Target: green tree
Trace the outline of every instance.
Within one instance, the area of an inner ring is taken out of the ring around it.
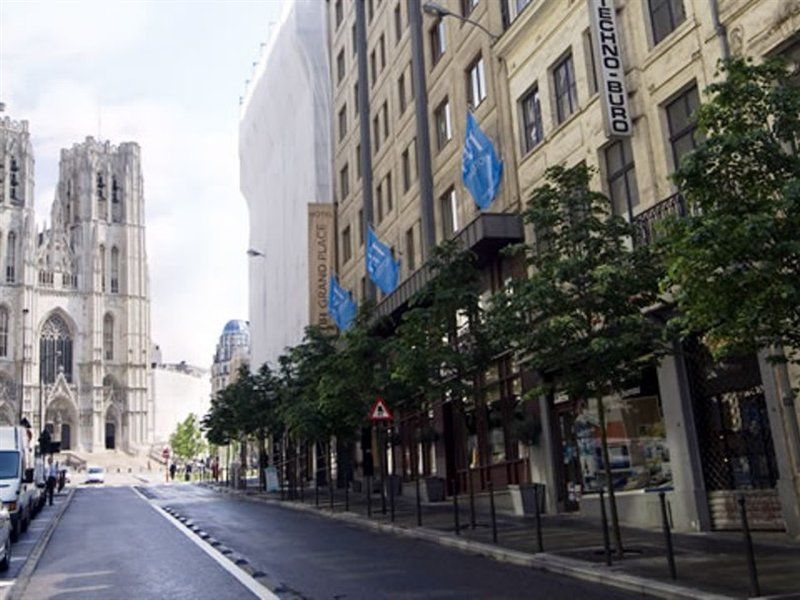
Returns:
[[[597,402],[605,478],[608,484],[613,529],[618,551],[623,552],[611,474],[605,422],[604,397],[620,393],[640,377],[642,369],[655,363],[657,350],[661,347],[661,328],[645,315],[645,310],[656,303],[660,271],[649,247],[630,247],[634,229],[623,218],[613,215],[611,203],[607,197],[589,189],[592,171],[582,163],[572,168],[552,167],[546,173],[546,183],[533,191],[524,213],[525,221],[534,227],[535,243],[519,246],[527,260],[530,275],[511,282],[507,289],[494,298],[489,322],[495,336],[514,349],[542,376],[543,383],[530,395],[564,393],[575,403],[594,398]]]
[[[206,446],[200,426],[197,417],[194,413],[190,413],[185,420],[178,424],[169,441],[174,454],[179,457],[188,460],[198,457],[204,450]]]
[[[735,58],[721,64],[722,79],[706,87],[709,100],[697,110],[696,121],[703,136],[696,150],[684,159],[674,177],[689,206],[688,216],[666,223],[662,244],[667,273],[662,286],[672,294],[679,309],[670,324],[682,335],[699,333],[716,358],[784,344],[796,362],[800,345],[800,156],[797,151],[800,132],[800,91],[783,62],[772,60],[756,65],[750,60]]]

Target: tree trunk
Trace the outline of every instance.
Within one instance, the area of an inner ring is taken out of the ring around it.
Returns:
[[[241,441],[240,452],[240,478],[241,488],[244,489],[247,487],[247,438],[243,437]]]
[[[601,395],[598,395],[597,400],[600,427],[601,431],[601,442],[604,468],[608,489],[608,493],[613,533],[618,556],[623,559],[624,553],[619,522],[611,469],[610,457],[607,440],[606,423],[603,400]]]
[[[262,491],[266,491],[266,478],[265,474],[266,462],[265,433],[261,431],[258,436],[258,457],[259,473],[258,475],[259,487]]]

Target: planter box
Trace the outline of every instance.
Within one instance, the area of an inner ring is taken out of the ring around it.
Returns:
[[[535,514],[536,508],[536,492],[534,491],[537,487],[540,514],[545,512],[545,488],[544,484],[536,483],[524,483],[519,485],[509,484],[508,488],[511,498],[514,514],[521,516]]]
[[[440,477],[427,477],[422,481],[421,490],[422,500],[425,502],[443,502],[445,499],[445,480]]]

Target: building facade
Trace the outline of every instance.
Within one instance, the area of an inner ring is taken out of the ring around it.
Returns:
[[[10,425],[25,418],[37,428],[43,423],[63,449],[90,452],[116,448],[135,453],[146,449],[151,440],[148,415],[151,410],[147,376],[150,341],[149,288],[145,239],[143,183],[139,145],[128,142],[117,146],[90,138],[61,152],[59,178],[48,227],[37,232],[33,210],[34,162],[27,122],[16,122],[6,117],[0,122],[0,226],[4,269],[0,291],[0,377],[2,381],[2,419]]]
[[[252,360],[256,369],[267,361],[274,367],[285,348],[299,343],[311,317],[328,317],[316,304],[317,298],[327,298],[328,275],[333,259],[332,243],[324,242],[325,252],[315,250],[320,238],[333,239],[331,174],[330,87],[327,47],[326,6],[324,2],[289,1],[285,3],[281,19],[256,67],[242,102],[239,136],[240,184],[249,209],[249,317],[252,336]],[[309,247],[314,247],[313,260],[309,260]]]
[[[230,320],[224,327],[215,351],[211,368],[211,394],[214,395],[235,381],[239,368],[250,364],[251,346],[251,337],[249,323],[241,320]]]
[[[164,363],[160,361],[152,363],[150,389],[154,400],[153,425],[153,442],[158,445],[168,442],[171,434],[175,432],[177,425],[185,420],[190,414],[194,414],[200,421],[210,409],[211,386],[209,370],[184,363]]]
[[[519,221],[519,212],[549,166],[585,162],[596,169],[595,184],[611,197],[615,212],[636,223],[638,244],[651,242],[658,219],[685,209],[669,174],[698,141],[692,115],[716,74],[717,60],[728,55],[784,56],[796,65],[799,57],[800,2],[763,0],[442,0],[450,17],[415,0],[329,0],[334,182],[337,211],[337,269],[344,286],[361,302],[375,297],[378,314],[397,322],[424,278],[419,269],[433,246],[450,237],[458,237],[480,257],[487,294],[501,289],[506,279],[525,270],[499,252],[504,245],[532,238]],[[735,497],[747,494],[752,526],[800,532],[799,492],[800,446],[796,437],[797,419],[787,374],[754,355],[716,364],[698,341],[688,340],[621,398],[606,400],[613,477],[622,521],[641,526],[659,523],[657,490],[667,490],[676,529],[705,530],[737,527]],[[484,403],[471,403],[463,420],[445,400],[430,415],[412,416],[396,424],[401,441],[392,462],[406,479],[419,473],[444,478],[449,490],[465,490],[470,480],[478,491],[529,481],[545,483],[549,511],[599,512],[596,490],[604,485],[595,402],[576,404],[560,397],[521,402],[535,375],[520,369],[512,356],[501,357],[482,379]],[[488,210],[479,211],[461,184],[461,152],[468,109],[496,145],[505,167],[500,193]],[[366,277],[364,255],[367,224],[402,262],[400,286],[388,297],[376,292]],[[514,420],[528,415],[542,422],[541,440],[529,448],[515,439]],[[377,448],[367,430],[355,454],[358,466]],[[418,433],[427,428],[436,431],[426,443]],[[483,30],[455,17],[470,18]]]

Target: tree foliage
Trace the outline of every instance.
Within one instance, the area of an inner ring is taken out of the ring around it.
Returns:
[[[170,436],[169,442],[175,456],[188,460],[196,458],[204,451],[206,446],[197,416],[191,412],[185,419],[176,426],[176,430]]]
[[[800,138],[800,90],[792,80],[785,64],[774,59],[758,65],[737,57],[721,64],[722,79],[708,86],[709,100],[698,109],[696,119],[703,137],[695,151],[686,157],[673,177],[689,205],[689,216],[667,223],[662,244],[667,273],[662,285],[673,294],[679,312],[670,324],[681,335],[700,333],[716,358],[783,344],[794,350],[794,360],[800,347],[800,156],[797,149]]]

